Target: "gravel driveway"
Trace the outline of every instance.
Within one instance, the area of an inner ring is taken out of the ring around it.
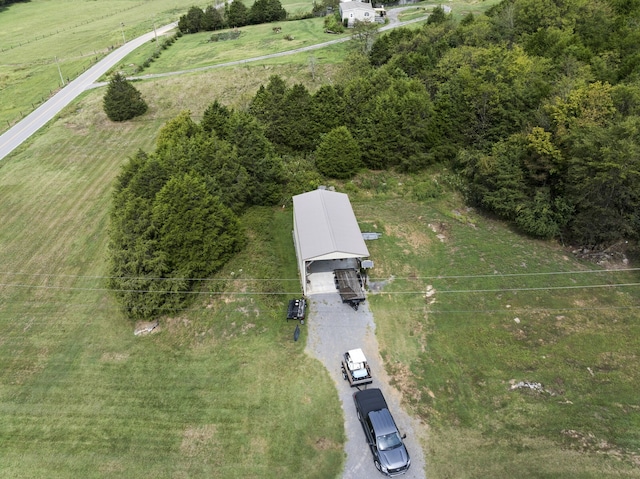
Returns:
[[[342,303],[339,294],[335,293],[316,294],[309,297],[310,309],[305,325],[308,329],[306,352],[321,361],[328,370],[336,385],[344,413],[346,441],[345,446],[346,461],[342,479],[355,479],[385,477],[374,467],[372,455],[368,448],[362,428],[357,418],[352,396],[357,389],[351,387],[342,377],[340,366],[344,352],[356,348],[362,348],[371,368],[374,383],[369,386],[382,389],[400,431],[407,434],[405,443],[411,457],[412,464],[410,470],[402,478],[425,478],[425,461],[421,444],[426,435],[426,428],[417,420],[409,416],[400,406],[400,393],[389,385],[389,379],[384,370],[375,335],[375,323],[367,302],[361,304],[357,311]]]

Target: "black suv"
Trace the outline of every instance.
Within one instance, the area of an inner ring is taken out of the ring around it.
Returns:
[[[374,464],[379,471],[390,477],[403,474],[410,468],[410,458],[402,439],[407,436],[401,436],[380,390],[374,388],[356,392],[353,396],[358,417],[362,426],[368,443],[374,458]]]

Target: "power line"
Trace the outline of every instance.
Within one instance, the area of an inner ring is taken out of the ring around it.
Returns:
[[[582,270],[566,271],[537,272],[527,273],[488,273],[472,275],[443,275],[421,276],[404,277],[392,275],[386,278],[369,277],[370,281],[406,280],[427,279],[441,280],[452,279],[474,279],[485,278],[518,277],[544,276],[582,274],[623,273],[640,271],[640,268],[627,268],[623,269]],[[233,276],[222,278],[187,278],[123,276],[78,275],[47,273],[5,272],[0,272],[0,275],[63,278],[90,279],[136,279],[148,281],[235,281],[300,281],[300,278],[242,278]]]
[[[70,291],[94,291],[105,292],[138,293],[180,294],[197,295],[234,295],[239,296],[300,295],[300,291],[288,292],[233,291],[192,291],[190,290],[160,291],[145,289],[119,289],[64,286],[34,285],[14,283],[0,283],[0,287],[10,287]],[[535,291],[546,290],[544,291],[579,289],[607,288],[640,286],[640,283],[616,283],[612,284],[581,285],[559,286],[525,287],[515,288],[477,289],[445,290],[436,290],[436,293],[442,294],[459,293],[491,293],[527,291]],[[390,291],[370,292],[371,295],[381,294],[390,295],[417,294],[425,294],[425,290],[412,290],[410,291]]]

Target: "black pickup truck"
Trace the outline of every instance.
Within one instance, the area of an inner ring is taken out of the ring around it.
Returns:
[[[406,436],[401,436],[388,408],[386,401],[380,389],[374,388],[356,392],[353,396],[357,414],[363,428],[368,444],[373,455],[375,467],[384,474],[391,477],[406,473],[410,466],[410,458],[403,441]]]

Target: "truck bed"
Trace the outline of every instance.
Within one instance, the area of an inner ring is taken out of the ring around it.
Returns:
[[[354,269],[336,269],[334,271],[336,286],[343,301],[344,302],[361,302],[365,300],[365,294],[362,288],[358,272]]]
[[[353,397],[357,408],[362,416],[365,417],[372,411],[377,411],[388,408],[386,401],[380,390],[381,389],[373,388],[356,392]]]

